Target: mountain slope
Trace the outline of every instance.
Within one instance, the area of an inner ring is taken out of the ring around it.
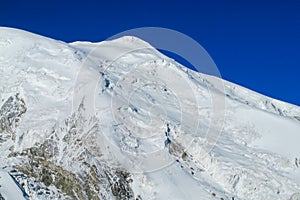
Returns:
[[[222,199],[300,199],[300,149],[298,144],[300,127],[300,107],[272,99],[218,78],[198,73],[190,70],[161,54],[148,43],[130,36],[98,43],[78,42],[68,44],[19,30],[2,27],[0,31],[0,131],[1,167],[6,169],[24,189],[30,199]]]

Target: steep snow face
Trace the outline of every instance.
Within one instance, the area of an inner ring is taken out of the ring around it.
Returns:
[[[1,75],[0,84],[0,93],[1,103],[4,103],[6,99],[18,93],[23,97],[28,109],[27,113],[23,118],[19,128],[23,131],[16,134],[25,134],[29,137],[22,137],[25,141],[19,141],[20,145],[25,144],[25,146],[43,141],[47,134],[43,131],[52,127],[54,123],[63,119],[69,114],[70,108],[70,102],[72,95],[72,88],[79,66],[81,53],[61,42],[24,32],[24,31],[6,28],[1,28],[0,49],[0,60],[1,66],[0,71]]]
[[[0,28],[0,131],[1,167],[13,167],[21,173],[16,180],[21,182],[30,199],[200,199],[300,199],[300,150],[298,142],[300,138],[300,111],[299,107],[272,99],[218,78],[198,73],[190,70],[163,55],[146,42],[130,36],[98,43],[78,42],[68,44],[19,30],[7,28]],[[15,190],[19,187],[15,185],[8,188]],[[40,190],[34,188],[48,188]]]

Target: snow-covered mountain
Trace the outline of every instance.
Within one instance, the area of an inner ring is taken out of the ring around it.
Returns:
[[[224,80],[192,71],[163,55],[147,43],[137,38],[128,36],[114,40],[97,43],[77,42],[68,44],[20,30],[1,27],[0,32],[0,161],[0,199],[134,199],[138,200],[161,199],[256,199],[282,199],[293,200],[300,199],[300,108],[259,94]]]

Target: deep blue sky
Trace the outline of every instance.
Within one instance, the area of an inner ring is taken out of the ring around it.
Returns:
[[[236,0],[232,1],[178,1],[174,0],[167,2],[137,0],[133,1],[90,1],[86,0],[78,1],[35,1],[31,0],[25,1],[10,0],[10,1],[0,1],[0,26],[6,26],[20,28],[43,35],[68,42],[79,40],[100,41],[120,32],[133,28],[150,26],[170,28],[184,33],[198,41],[209,53],[217,65],[223,78],[272,97],[296,104],[300,106],[300,0],[288,1],[240,1]]]

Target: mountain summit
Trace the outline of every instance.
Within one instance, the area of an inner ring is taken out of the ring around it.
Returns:
[[[0,199],[123,199],[145,200],[152,199],[216,199],[295,200],[300,199],[300,108],[262,95],[216,77],[203,74],[190,70],[162,54],[146,42],[134,37],[128,36],[114,40],[97,43],[83,42],[66,43],[20,30],[1,27],[0,32],[0,165]]]

